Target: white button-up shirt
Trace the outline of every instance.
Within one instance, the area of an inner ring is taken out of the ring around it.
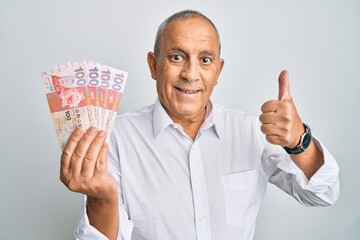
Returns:
[[[260,130],[260,124],[257,117],[250,116],[240,111],[209,103],[205,120],[194,141],[186,135],[181,126],[173,122],[157,99],[155,104],[134,112],[119,115],[115,123],[110,143],[109,170],[118,183],[120,222],[118,239],[149,240],[249,240],[253,239],[256,219],[268,182],[275,184],[302,204],[308,206],[326,206],[335,202],[339,194],[338,167],[334,158],[318,140],[314,140],[324,154],[325,163],[309,181],[281,147],[269,144]],[[89,224],[85,209],[86,198],[84,207],[75,230],[75,239],[108,239]]]

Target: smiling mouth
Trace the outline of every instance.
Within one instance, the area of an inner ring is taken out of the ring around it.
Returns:
[[[200,91],[202,90],[187,90],[176,87],[174,88],[181,92],[188,94],[195,94]]]

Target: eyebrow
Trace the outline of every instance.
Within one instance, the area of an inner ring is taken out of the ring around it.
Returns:
[[[170,51],[177,51],[182,53],[186,55],[188,54],[182,49],[180,48],[171,48]]]
[[[202,55],[211,55],[211,56],[216,54],[212,51],[206,50],[204,50],[200,52]]]
[[[216,54],[212,51],[206,50],[202,50],[204,51],[200,51],[200,55],[208,55],[212,56]],[[188,55],[185,50],[184,50],[181,48],[171,48],[170,51],[177,51],[183,53],[184,55]]]

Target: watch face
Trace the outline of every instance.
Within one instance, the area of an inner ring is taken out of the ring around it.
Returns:
[[[312,138],[311,132],[310,131],[306,133],[303,139],[302,144],[303,149],[305,150],[309,148]]]
[[[285,151],[289,154],[299,154],[303,152],[309,148],[311,144],[312,139],[312,135],[311,130],[309,126],[305,124],[303,124],[306,130],[306,131],[301,137],[301,141],[300,145],[294,148],[283,147]]]

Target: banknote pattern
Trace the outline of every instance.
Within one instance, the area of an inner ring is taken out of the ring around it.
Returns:
[[[64,148],[72,132],[77,128],[81,128],[85,131],[92,126],[94,126],[101,130],[107,131],[107,141],[111,133],[111,129],[115,120],[127,80],[128,74],[127,72],[88,60],[84,60],[82,63],[70,62],[64,65],[57,65],[51,70],[42,73],[42,78],[44,82],[47,99],[58,139],[61,148]]]

